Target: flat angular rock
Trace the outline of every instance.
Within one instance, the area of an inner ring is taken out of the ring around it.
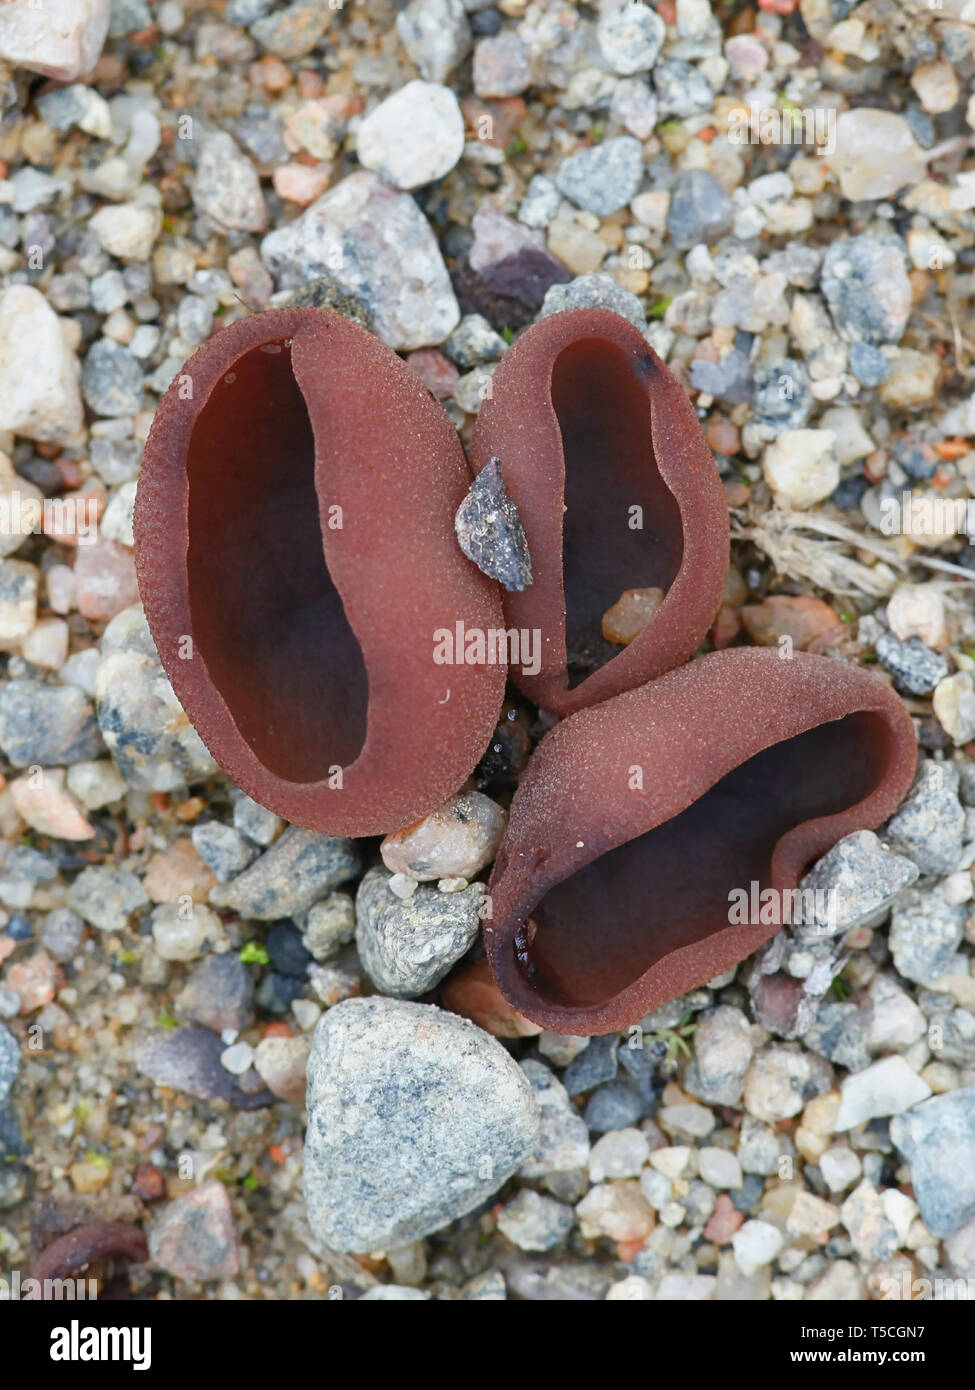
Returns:
[[[364,304],[374,320],[376,335],[397,351],[441,344],[460,321],[460,311],[432,229],[412,196],[390,188],[374,173],[361,171],[347,177],[313,203],[302,216],[266,235],[261,246],[261,255],[282,290],[295,290],[317,277],[328,276]]]
[[[531,561],[517,506],[505,493],[500,459],[492,459],[476,478],[456,514],[455,527],[461,549],[484,573],[500,582],[509,591],[521,592],[532,583]]]
[[[891,1121],[890,1134],[894,1143],[911,1165],[912,1183],[922,1218],[932,1234],[939,1238],[950,1236],[975,1215],[975,1165],[971,1162],[975,1148],[975,1086],[969,1086],[927,1099]]]
[[[137,1041],[134,1047],[134,1059],[137,1070],[157,1084],[204,1099],[220,1099],[238,1109],[249,1110],[272,1104],[274,1097],[252,1069],[242,1077],[236,1077],[221,1064],[225,1046],[219,1035],[204,1027],[184,1027],[175,1030],[157,1029]]]
[[[225,887],[214,890],[210,901],[256,920],[278,920],[305,911],[354,874],[358,866],[358,857],[353,842],[290,825],[274,844],[241,874]]]

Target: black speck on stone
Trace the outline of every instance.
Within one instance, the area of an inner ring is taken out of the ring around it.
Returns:
[[[250,971],[232,951],[205,957],[193,968],[175,1004],[178,1016],[190,1023],[201,1025],[219,1033],[229,1028],[240,1032],[250,1027],[254,1020],[254,982]]]
[[[619,1079],[602,1085],[591,1095],[582,1116],[591,1132],[605,1133],[637,1125],[648,1113],[648,1103],[630,1083]]]
[[[747,1215],[754,1209],[764,1192],[764,1178],[757,1174],[747,1174],[744,1179],[741,1187],[730,1191],[729,1195],[736,1209]]]
[[[493,458],[476,478],[455,516],[455,529],[460,546],[464,553],[485,574],[498,581],[509,591],[520,592],[532,583],[531,561],[517,506],[506,494],[502,477],[500,458]]]
[[[271,925],[266,934],[265,943],[271,966],[281,974],[298,979],[304,979],[312,957],[303,944],[300,932],[291,921],[282,921]]]
[[[257,1002],[260,1007],[271,1013],[282,1015],[290,1010],[292,1003],[304,994],[305,982],[294,977],[277,973],[268,973],[257,988]]]
[[[17,941],[23,941],[31,939],[33,935],[33,929],[29,920],[21,915],[14,915],[8,922],[5,934]]]
[[[950,668],[946,659],[928,647],[919,638],[914,637],[902,642],[892,634],[886,632],[878,638],[875,648],[878,660],[893,677],[895,685],[901,693],[924,695],[934,689],[938,682],[947,676]]]
[[[570,1095],[586,1092],[601,1084],[615,1079],[618,1073],[617,1053],[619,1044],[619,1034],[612,1034],[593,1037],[586,1048],[571,1060],[563,1075],[563,1084]]]
[[[265,1088],[255,1091],[246,1091],[236,1077],[224,1068],[220,1059],[225,1046],[219,1035],[204,1027],[184,1027],[176,1030],[158,1029],[143,1038],[135,1047],[135,1061],[137,1070],[157,1084],[203,1099],[221,1099],[242,1110],[256,1109],[273,1103],[274,1095]]]

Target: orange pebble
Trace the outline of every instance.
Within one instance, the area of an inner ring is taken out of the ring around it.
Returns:
[[[289,1025],[283,1022],[273,1022],[268,1024],[263,1033],[263,1038],[285,1037],[289,1038],[293,1036],[293,1032]]]
[[[946,439],[935,444],[934,448],[939,457],[946,460],[951,460],[959,458],[969,452],[970,448],[968,441],[961,439]]]

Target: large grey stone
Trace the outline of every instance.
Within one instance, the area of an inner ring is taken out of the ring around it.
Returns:
[[[467,1020],[429,1005],[377,997],[346,1000],[329,1010],[316,1027],[308,1067],[308,1123],[304,1163],[304,1190],[312,1232],[331,1249],[363,1253],[400,1247],[431,1234],[492,1196],[530,1153],[538,1137],[538,1112],[528,1080],[500,1043]]]

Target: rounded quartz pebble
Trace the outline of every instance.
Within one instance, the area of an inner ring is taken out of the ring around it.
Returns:
[[[309,1036],[293,1037],[265,1037],[257,1046],[254,1056],[254,1066],[264,1083],[275,1096],[296,1104],[304,1104],[306,1088],[306,1071],[311,1042]]]
[[[570,1233],[574,1222],[574,1214],[572,1208],[554,1198],[540,1194],[528,1188],[520,1190],[512,1200],[503,1206],[497,1217],[498,1228],[502,1235],[520,1249],[528,1251],[547,1251],[562,1243]]]
[[[151,916],[153,937],[157,953],[164,959],[172,961],[189,961],[197,959],[203,952],[207,944],[219,939],[222,932],[220,920],[212,910],[200,903],[192,903],[188,905],[165,903],[154,909]]]
[[[312,1234],[332,1250],[358,1252],[395,1249],[435,1232],[492,1196],[531,1153],[538,1139],[539,1119],[532,1088],[521,1069],[498,1042],[466,1020],[428,1005],[376,997],[342,1002],[327,1011],[315,1030],[308,1066],[308,1123],[302,1180]]]
[[[420,881],[459,877],[470,880],[494,859],[504,831],[505,813],[494,801],[479,792],[461,792],[419,822],[388,835],[379,847],[384,863],[390,872]]]
[[[411,190],[440,179],[456,165],[464,149],[464,122],[457,99],[449,87],[417,80],[406,84],[370,112],[363,120],[357,135],[357,152],[360,163],[366,168],[378,172],[386,182],[400,189]]]

